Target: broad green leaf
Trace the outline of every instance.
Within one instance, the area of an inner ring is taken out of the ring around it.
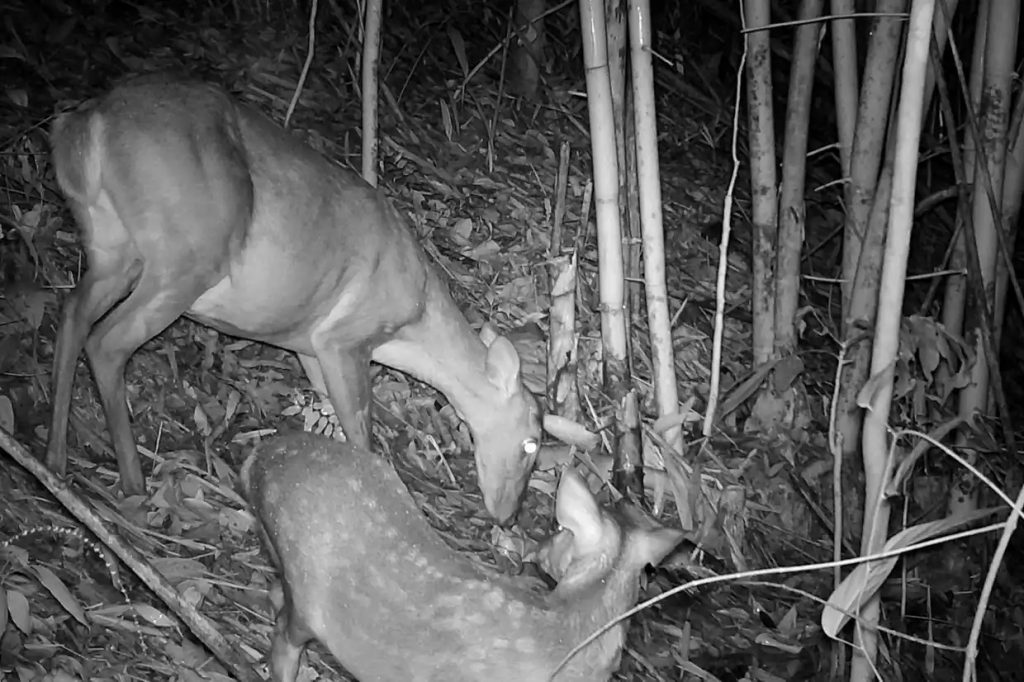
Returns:
[[[23,633],[27,635],[32,633],[30,609],[28,600],[22,593],[15,590],[8,590],[6,594],[7,610],[15,626]]]
[[[84,625],[89,625],[83,608],[76,597],[71,593],[61,579],[45,566],[38,565],[32,566],[39,581],[72,617]]]

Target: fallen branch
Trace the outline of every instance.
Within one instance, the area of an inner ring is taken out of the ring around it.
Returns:
[[[80,523],[86,527],[105,545],[184,622],[189,629],[228,670],[235,678],[243,682],[261,682],[262,678],[258,675],[250,662],[243,659],[221,634],[212,622],[185,601],[174,587],[132,546],[124,542],[116,532],[109,528],[86,501],[70,489],[4,429],[0,427],[0,449],[7,453],[13,460],[32,474]]]

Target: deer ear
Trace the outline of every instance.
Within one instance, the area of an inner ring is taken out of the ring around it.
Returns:
[[[520,390],[520,359],[514,346],[505,336],[497,336],[488,347],[486,359],[486,371],[489,381],[495,386],[502,390],[504,395],[509,396],[513,395]]]

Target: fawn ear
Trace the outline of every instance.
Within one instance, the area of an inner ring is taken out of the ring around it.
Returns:
[[[641,567],[647,564],[657,566],[669,553],[673,551],[684,538],[685,534],[681,530],[665,527],[660,527],[651,530],[638,531],[630,545],[630,559],[638,563]]]
[[[603,541],[604,525],[600,507],[584,481],[571,469],[566,469],[562,476],[557,492],[556,509],[556,518],[559,524],[573,533],[573,543],[578,553],[584,555],[597,550]]]

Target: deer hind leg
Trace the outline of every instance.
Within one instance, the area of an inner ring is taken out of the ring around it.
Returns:
[[[118,277],[105,277],[93,271],[88,273],[65,302],[58,334],[53,364],[53,410],[46,462],[47,466],[60,477],[66,473],[67,452],[66,448],[67,430],[72,388],[77,360],[91,328],[119,299],[123,298],[133,285],[141,270],[141,262],[135,261]]]
[[[113,243],[109,248],[94,248],[89,251],[89,269],[64,304],[57,336],[52,369],[52,414],[46,460],[47,467],[59,476],[66,474],[67,452],[67,432],[72,390],[78,357],[93,326],[135,287],[142,272],[143,262],[141,256],[128,239],[123,226],[113,212],[92,212],[75,202],[71,202],[78,221],[88,233],[97,231],[95,225],[100,225],[100,230],[125,236],[118,249]]]
[[[136,288],[96,326],[86,341],[86,350],[104,409],[117,456],[122,488],[126,494],[142,494],[145,489],[137,448],[131,430],[131,422],[127,404],[124,374],[127,361],[139,347],[162,331],[185,312],[208,287],[208,283],[201,278],[178,277],[170,281],[164,272],[157,275],[150,274],[144,267]]]

